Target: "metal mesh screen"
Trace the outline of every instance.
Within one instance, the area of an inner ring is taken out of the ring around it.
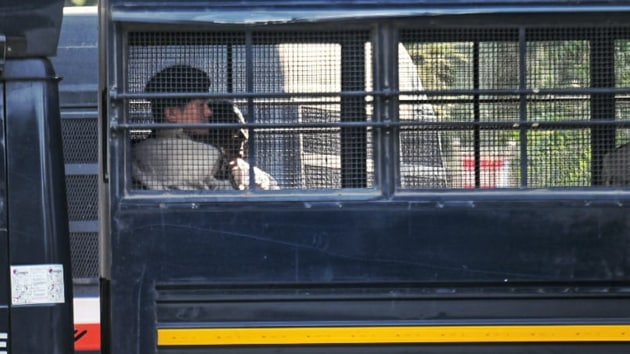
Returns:
[[[376,188],[379,166],[398,170],[391,174],[398,189],[416,189],[577,188],[626,184],[630,153],[628,130],[629,32],[626,28],[457,28],[403,29],[399,32],[396,103],[395,154],[378,161],[379,148],[385,148],[379,107],[373,105],[385,95],[373,90],[373,82],[385,83],[372,62],[373,45],[369,31],[305,32],[135,32],[128,35],[126,51],[126,92],[137,95],[127,100],[125,121],[131,128],[127,132],[132,151],[131,172],[134,189],[192,189],[196,190],[295,189],[334,190],[348,188]]]
[[[127,51],[127,90],[132,93],[151,93],[154,97],[129,101],[127,115],[128,123],[176,123],[169,126],[130,130],[129,135],[133,151],[132,174],[135,188],[158,190],[314,189],[369,188],[374,186],[374,171],[370,103],[366,94],[371,88],[369,32],[347,32],[263,33],[130,33]],[[346,122],[357,123],[351,127],[343,126]],[[188,98],[184,93],[198,93]]]
[[[64,158],[66,169],[66,191],[68,216],[70,223],[69,234],[71,249],[72,276],[75,283],[88,284],[95,284],[99,276],[98,209],[98,154],[96,107],[91,112],[77,112],[62,106],[62,119],[61,123],[63,138]]]
[[[68,216],[70,221],[77,221],[98,220],[98,175],[68,175],[66,178],[67,198],[68,208]]]
[[[467,29],[404,30],[401,34],[401,43],[410,54],[421,82],[426,90],[408,102],[409,107],[431,106],[437,115],[435,128],[427,124],[402,126],[400,137],[402,165],[400,187],[405,188],[427,188],[419,178],[404,178],[407,164],[428,159],[423,149],[405,148],[405,134],[415,130],[439,132],[444,152],[447,188],[477,189],[482,188],[568,188],[625,184],[630,158],[630,148],[619,147],[629,140],[623,121],[627,120],[628,76],[628,33],[627,29],[585,28],[516,28],[475,30]],[[400,71],[400,81],[407,74]]]
[[[98,232],[86,232],[84,233],[70,233],[70,239],[71,253],[72,273],[73,279],[94,279],[98,278],[99,270],[98,255],[99,249],[98,236]]]
[[[66,163],[97,163],[98,159],[97,119],[95,115],[91,116],[82,115],[78,118],[69,118],[63,117],[62,122],[63,145],[64,151],[64,159]]]

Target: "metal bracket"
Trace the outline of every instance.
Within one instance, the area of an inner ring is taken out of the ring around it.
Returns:
[[[1,76],[4,71],[4,64],[7,58],[7,38],[4,34],[0,34],[0,74]]]
[[[4,67],[6,59],[7,43],[6,36],[2,34],[0,34],[0,74],[4,71]]]

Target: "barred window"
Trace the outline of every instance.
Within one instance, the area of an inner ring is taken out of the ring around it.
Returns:
[[[127,115],[130,123],[177,123],[169,126],[130,130],[129,136],[134,154],[132,166],[134,188],[157,189],[208,189],[212,190],[257,189],[311,189],[374,188],[372,107],[369,96],[371,75],[369,32],[299,33],[254,33],[249,35],[238,33],[130,33],[127,54],[127,90],[132,93],[179,94],[179,97],[129,100]],[[185,91],[208,103],[209,111],[185,106],[191,101],[181,96]],[[212,124],[194,129],[185,124]],[[187,159],[174,162],[176,155],[188,155]],[[155,78],[160,72],[165,73],[162,78]],[[184,117],[186,108],[190,116]]]
[[[391,184],[395,190],[449,191],[454,190],[556,188],[560,189],[626,185],[630,171],[630,155],[628,123],[628,73],[630,33],[627,28],[514,28],[405,28],[398,30],[399,44],[375,43],[369,31],[130,32],[126,42],[125,91],[131,94],[125,106],[126,137],[130,147],[129,173],[132,190],[330,190],[359,189],[376,191]],[[395,70],[396,80],[382,77],[376,53],[397,53]]]
[[[540,188],[575,188],[605,185],[626,185],[626,172],[630,163],[626,112],[627,100],[628,30],[616,28],[515,28],[511,29],[477,29],[404,30],[401,37],[417,68],[417,74],[426,90],[424,95],[408,101],[411,108],[431,104],[436,115],[435,131],[440,133],[446,166],[447,185],[449,189]],[[403,160],[421,160],[421,150],[404,149],[405,143],[400,143]],[[424,126],[406,125],[402,114],[401,142],[407,132],[417,130],[432,131]],[[401,188],[425,188],[402,179]],[[401,164],[401,173],[408,171]]]

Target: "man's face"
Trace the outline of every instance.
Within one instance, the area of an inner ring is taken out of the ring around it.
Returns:
[[[224,152],[229,161],[236,158],[243,158],[244,156],[245,142],[246,144],[247,139],[245,135],[241,129],[232,129],[227,133],[231,135],[228,137],[223,145]]]
[[[208,123],[209,118],[213,115],[213,111],[209,108],[207,99],[193,99],[184,106],[182,107],[167,107],[164,111],[167,122],[181,124],[191,124]],[[185,128],[183,131],[189,135],[208,135],[208,127],[205,128]]]
[[[207,141],[211,144],[220,148],[228,160],[232,160],[236,158],[244,158],[244,153],[245,145],[248,139],[247,129],[234,127],[228,128],[218,128],[216,127],[210,130],[210,134]],[[213,113],[209,122],[220,124],[233,124],[235,123],[245,125],[245,120],[241,112],[232,102],[223,100],[210,101],[209,106]]]

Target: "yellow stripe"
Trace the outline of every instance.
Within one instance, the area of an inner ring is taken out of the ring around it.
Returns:
[[[630,325],[473,325],[469,326],[386,326],[364,327],[301,327],[247,328],[164,328],[158,329],[158,346],[219,345],[283,345],[306,344],[342,344],[415,343],[457,343],[510,342],[539,342],[630,341]]]

